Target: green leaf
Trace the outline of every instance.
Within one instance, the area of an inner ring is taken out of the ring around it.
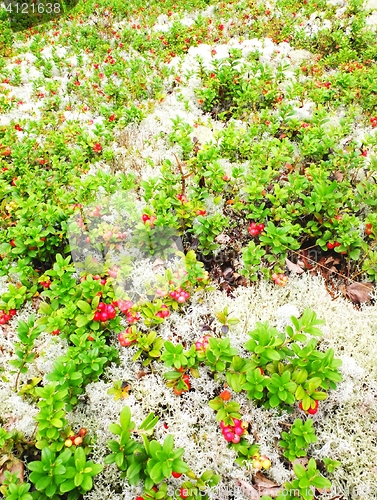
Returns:
[[[77,303],[77,305],[81,311],[88,315],[92,313],[92,308],[88,302],[81,300],[80,299]]]
[[[108,430],[112,433],[118,435],[120,435],[122,433],[122,429],[118,424],[112,423],[110,425],[109,423]]]
[[[35,484],[36,489],[40,491],[42,491],[46,489],[50,483],[51,481],[51,477],[48,475],[40,477],[40,478]]]
[[[120,422],[123,430],[124,429],[128,429],[130,424],[131,416],[131,412],[129,407],[127,406],[125,406],[122,410],[120,414]]]
[[[64,480],[64,481],[60,486],[60,491],[61,493],[65,493],[71,491],[75,489],[75,484],[72,478],[68,480]]]
[[[74,460],[75,466],[78,471],[82,471],[85,467],[86,461],[86,456],[84,451],[82,447],[78,447],[75,451],[74,456]]]
[[[82,315],[78,315],[76,319],[76,324],[78,328],[80,328],[88,324],[92,319],[87,317],[87,316]]]
[[[52,425],[57,428],[62,428],[63,426],[63,421],[57,418],[54,418],[50,420],[51,425]]]

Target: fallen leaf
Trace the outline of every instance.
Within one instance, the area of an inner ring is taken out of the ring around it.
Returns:
[[[371,301],[371,292],[373,289],[373,284],[368,282],[363,283],[353,283],[346,287],[346,294],[351,301],[355,303],[363,303]]]
[[[289,271],[297,274],[301,274],[305,271],[302,268],[288,259],[285,260],[286,264],[286,265]]]
[[[231,238],[227,235],[223,233],[220,233],[215,239],[216,242],[220,244],[226,244],[230,242],[231,240]]]
[[[251,500],[260,500],[260,496],[257,490],[249,483],[243,480],[237,478],[237,482],[241,490],[244,494],[245,496]]]
[[[344,177],[344,173],[340,171],[337,171],[333,173],[333,175],[334,179],[338,182],[342,182]]]
[[[253,478],[256,485],[267,488],[270,488],[278,486],[277,483],[274,482],[269,479],[261,473],[259,472],[257,472]]]
[[[0,484],[4,484],[3,483],[5,479],[5,471],[9,471],[11,474],[15,474],[19,479],[21,483],[24,482],[24,465],[22,461],[14,457],[12,457],[10,461],[3,466],[0,470]]]

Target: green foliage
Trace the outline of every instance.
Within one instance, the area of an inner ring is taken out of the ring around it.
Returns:
[[[308,419],[304,422],[300,419],[295,419],[295,420],[289,432],[282,432],[282,439],[279,444],[284,450],[284,455],[288,460],[292,462],[297,458],[306,456],[307,449],[311,443],[318,441],[314,431],[312,419]]]
[[[27,465],[31,471],[30,480],[35,486],[36,490],[43,493],[45,498],[57,498],[56,495],[60,495],[68,493],[68,500],[75,500],[88,491],[92,489],[93,482],[92,478],[102,470],[103,466],[87,460],[85,453],[82,447],[77,447],[73,453],[70,449],[65,449],[63,452],[56,454],[47,447],[42,450],[41,460],[32,462]]]

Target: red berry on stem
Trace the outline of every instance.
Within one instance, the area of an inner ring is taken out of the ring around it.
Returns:
[[[173,470],[172,475],[174,478],[178,478],[182,476],[182,473],[179,473],[174,471]]]

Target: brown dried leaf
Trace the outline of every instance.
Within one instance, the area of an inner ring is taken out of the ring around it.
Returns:
[[[277,483],[274,482],[269,479],[261,473],[259,472],[257,472],[254,477],[253,479],[254,479],[255,484],[261,487],[270,488],[278,486]]]
[[[0,470],[0,485],[4,483],[5,477],[5,471],[9,471],[12,474],[14,474],[19,478],[20,482],[24,482],[24,465],[22,461],[14,457],[13,457],[10,462],[6,463]]]
[[[237,478],[237,482],[244,495],[251,500],[260,500],[260,495],[256,489],[249,483],[243,480]]]
[[[334,179],[338,182],[342,182],[344,178],[344,173],[340,171],[335,171],[333,175]]]
[[[288,259],[286,257],[285,263],[286,261],[286,265],[289,271],[297,274],[301,274],[305,271],[302,268]]]
[[[346,293],[350,300],[355,303],[363,303],[371,301],[371,292],[373,289],[373,284],[368,282],[363,283],[353,283],[346,287]]]

